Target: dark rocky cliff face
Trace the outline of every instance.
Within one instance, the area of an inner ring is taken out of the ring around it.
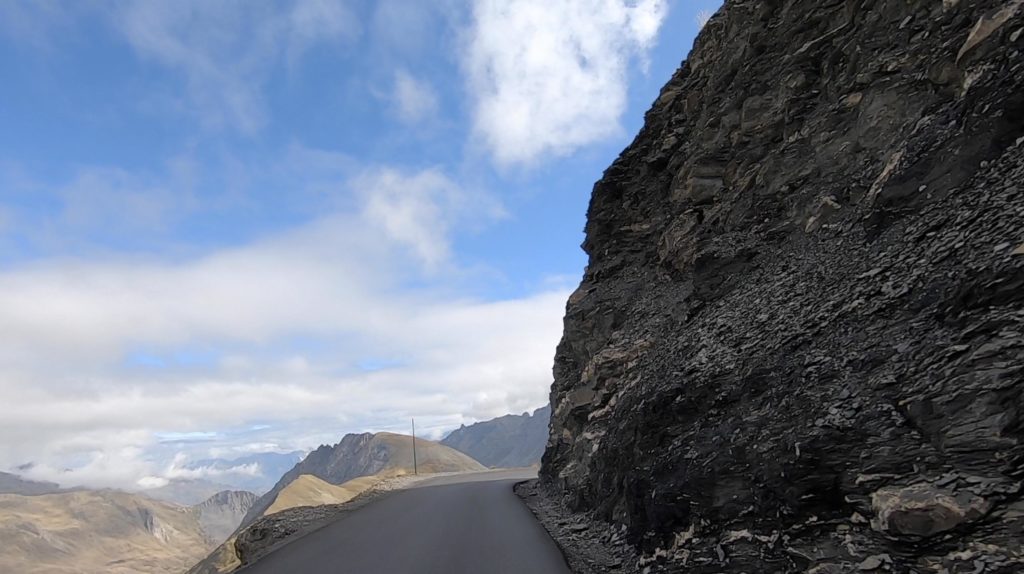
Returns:
[[[550,405],[535,410],[532,414],[508,415],[462,427],[450,433],[440,443],[464,453],[490,468],[505,468],[526,467],[540,463],[548,435],[550,416]]]
[[[556,356],[551,433],[542,468],[543,483],[579,510],[624,527],[652,569],[698,572],[1021,572],[1024,500],[1024,166],[1024,0],[844,0],[730,0],[707,25],[686,62],[664,88],[636,139],[593,188],[584,247],[591,258],[581,285],[568,301],[564,336]]]

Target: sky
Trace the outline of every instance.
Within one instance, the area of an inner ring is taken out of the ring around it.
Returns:
[[[720,0],[460,0],[118,1],[0,0],[0,409],[0,467],[62,484],[125,488],[155,486],[184,475],[188,460],[307,449],[337,442],[346,432],[404,431],[413,416],[424,435],[436,438],[458,425],[546,405],[564,307],[587,262],[580,247],[591,186],[640,128],[644,114],[687,53],[701,24]]]

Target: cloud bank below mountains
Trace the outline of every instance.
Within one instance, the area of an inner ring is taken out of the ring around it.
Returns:
[[[457,412],[470,417],[490,417],[544,403],[566,290],[552,290],[517,299],[492,301],[450,297],[450,277],[463,273],[450,254],[450,235],[468,218],[478,221],[501,216],[501,206],[478,192],[469,194],[435,169],[409,173],[384,168],[365,170],[343,185],[357,201],[356,209],[328,214],[285,233],[186,261],[62,260],[38,262],[0,274],[0,391],[6,399],[0,407],[0,460],[8,466],[34,461],[34,476],[67,484],[127,486],[142,476],[177,477],[146,456],[156,445],[155,433],[199,431],[245,425],[254,420],[296,422],[295,442],[348,426],[403,425],[409,416],[442,421]],[[383,367],[367,367],[367,357],[379,357]],[[64,459],[78,461],[65,471]],[[309,442],[288,448],[311,448]]]

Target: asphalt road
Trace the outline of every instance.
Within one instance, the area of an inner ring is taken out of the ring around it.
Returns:
[[[239,572],[249,574],[570,574],[559,549],[512,489],[515,482],[536,476],[528,471],[496,471],[434,478],[409,489],[398,491],[374,501],[331,524],[281,548]]]

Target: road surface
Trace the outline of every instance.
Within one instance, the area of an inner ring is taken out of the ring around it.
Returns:
[[[570,574],[558,548],[511,488],[516,482],[536,476],[529,471],[493,471],[435,478],[423,482],[413,488],[395,492],[372,502],[331,524],[281,548],[239,572],[251,574]]]

